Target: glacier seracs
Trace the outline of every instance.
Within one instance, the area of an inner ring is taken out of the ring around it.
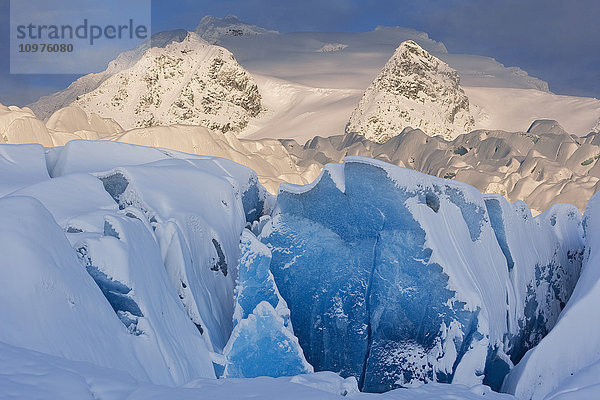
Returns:
[[[600,220],[600,195],[596,194],[589,202],[584,214],[583,223],[585,230],[585,252],[583,256],[583,266],[580,277],[567,304],[554,327],[541,341],[538,346],[527,352],[522,361],[508,375],[503,386],[503,391],[513,394],[518,398],[541,399],[552,396],[559,398],[593,398],[597,393],[600,382],[597,374],[600,357],[600,341],[597,336],[600,326],[598,315],[598,297],[600,293],[600,268],[600,237],[598,227]]]
[[[429,382],[429,388],[391,391],[390,396],[403,397],[420,394],[463,393],[460,384],[444,390],[437,382],[461,383],[483,395],[481,382],[499,390],[506,373],[510,372],[503,389],[519,396],[541,398],[551,392],[587,391],[597,383],[585,368],[596,371],[595,322],[587,317],[594,303],[597,196],[590,203],[584,219],[574,206],[556,205],[535,218],[523,202],[509,203],[500,195],[482,195],[471,186],[360,157],[346,157],[345,164],[328,164],[318,180],[307,186],[284,185],[274,205],[252,170],[228,160],[118,143],[74,141],[62,148],[46,149],[36,145],[0,147],[0,163],[8,188],[0,201],[0,249],[2,256],[0,303],[0,367],[9,377],[12,352],[57,366],[56,377],[80,386],[89,367],[75,375],[68,365],[92,364],[128,375],[123,384],[142,398],[150,389],[166,395],[181,390],[147,385],[156,384],[218,389],[208,381],[218,375],[231,378],[221,389],[247,387],[233,377],[297,375],[284,382],[331,386],[336,396],[357,387],[367,391],[382,391]],[[321,373],[304,375],[313,368],[338,372],[347,380]],[[32,356],[25,348],[56,356]],[[270,388],[286,385],[278,378]],[[574,351],[565,344],[577,341]],[[542,374],[542,386],[533,376]]]
[[[3,223],[0,228],[1,248],[3,256],[1,306],[2,324],[0,328],[0,341],[13,345],[77,361],[83,361],[128,373],[142,382],[154,382],[169,385],[181,384],[195,376],[214,377],[204,342],[199,338],[199,347],[190,342],[195,354],[192,358],[163,348],[154,340],[146,340],[161,332],[158,326],[156,330],[146,329],[147,336],[132,336],[122,323],[99,287],[80,263],[63,230],[57,225],[52,216],[39,201],[29,196],[15,196],[0,200],[0,210]],[[167,291],[161,291],[153,294],[155,303],[160,303],[171,294]],[[188,361],[190,374],[178,374],[177,366]],[[166,302],[164,312],[174,311]],[[170,329],[177,330],[181,326],[173,325]],[[139,273],[144,274],[143,268]]]
[[[204,335],[211,350],[220,351],[225,345],[232,331],[233,297],[236,275],[235,268],[239,259],[239,237],[246,223],[246,215],[243,208],[241,188],[232,177],[225,174],[218,160],[191,160],[169,159],[138,166],[120,167],[98,175],[107,190],[122,209],[132,206],[142,210],[151,225],[160,247],[162,259],[171,281],[191,318]]]
[[[279,293],[273,276],[270,271],[271,253],[249,230],[243,230],[241,237],[241,255],[238,271],[237,285],[235,291],[234,328],[223,353],[226,359],[223,376],[230,378],[269,376],[273,377],[290,376],[313,372],[313,368],[306,360],[297,339],[294,334],[290,319],[290,312],[285,301]]]
[[[358,157],[347,157],[343,165],[328,165],[318,180],[305,187],[286,185],[280,189],[273,218],[263,229],[260,238],[273,251],[272,271],[282,295],[289,305],[295,330],[309,362],[318,370],[334,370],[358,378],[361,389],[376,392],[433,381],[475,384],[486,380],[498,388],[512,364],[510,357],[518,361],[523,351],[534,345],[554,322],[567,299],[579,272],[582,248],[581,216],[575,208],[555,209],[549,219],[534,218],[523,203],[512,205],[499,197],[488,196],[487,201],[477,190],[465,184],[432,177],[381,162]],[[507,261],[507,249],[514,250],[513,261]],[[519,250],[525,240],[530,249]],[[499,215],[499,209],[505,209],[506,216]],[[487,209],[494,208],[493,219]],[[501,232],[499,221],[505,226]]]

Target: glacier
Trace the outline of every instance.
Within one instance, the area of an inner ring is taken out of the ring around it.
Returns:
[[[513,394],[519,398],[538,399],[549,397],[558,399],[573,398],[592,398],[597,396],[600,381],[598,371],[600,356],[600,341],[597,333],[600,328],[597,303],[599,294],[600,238],[598,227],[600,220],[600,195],[596,194],[590,200],[584,214],[583,225],[585,229],[585,240],[584,267],[570,299],[552,330],[541,341],[538,346],[529,351],[518,365],[509,374],[503,385],[503,391]]]
[[[275,398],[285,389],[294,395],[324,398],[361,397],[363,392],[386,392],[389,398],[480,398],[513,398],[491,392],[502,390],[524,399],[593,393],[598,359],[595,319],[587,317],[594,308],[597,256],[598,195],[592,199],[583,217],[574,205],[557,204],[535,218],[524,202],[510,203],[500,195],[484,194],[464,183],[438,178],[368,158],[347,156],[343,164],[327,164],[318,179],[306,186],[283,184],[276,198],[265,192],[254,171],[225,159],[113,142],[74,141],[63,147],[46,149],[38,145],[0,145],[0,317],[0,384],[26,398],[36,392],[36,371],[51,371],[51,377],[72,387],[74,398],[100,398],[110,391],[114,399],[159,396],[193,397],[203,392]],[[47,397],[68,397],[60,384],[44,386]]]
[[[282,185],[271,221],[262,230],[260,237],[273,253],[271,269],[282,295],[290,307],[293,325],[309,362],[318,370],[335,370],[346,376],[356,376],[362,390],[378,392],[433,381],[472,384],[484,382],[499,390],[505,374],[552,327],[569,296],[579,273],[583,244],[581,216],[573,206],[555,207],[535,220],[524,203],[510,204],[500,196],[483,195],[466,184],[436,178],[366,158],[347,157],[344,164],[326,166],[320,178],[308,186]]]
[[[313,368],[306,360],[297,339],[294,335],[290,320],[290,312],[285,301],[280,295],[270,270],[271,252],[248,230],[242,231],[240,247],[242,253],[238,271],[238,278],[235,293],[234,328],[223,352],[226,358],[223,376],[230,378],[253,378],[261,376],[290,376],[313,372]]]

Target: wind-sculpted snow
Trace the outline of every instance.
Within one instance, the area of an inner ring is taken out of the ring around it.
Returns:
[[[332,400],[372,398],[372,395],[359,393],[354,378],[343,379],[333,372],[326,372],[279,378],[262,377],[253,379],[197,379],[181,387],[171,387],[148,384],[137,380],[126,372],[100,367],[86,362],[74,362],[66,359],[13,346],[0,342],[0,385],[3,389],[3,397],[13,399],[57,399],[66,400],[99,399],[122,400],[162,400],[166,399],[195,400],[200,398],[242,400],[250,399],[273,400],[285,399],[294,400],[316,399],[323,400]],[[467,400],[483,399],[488,400],[515,399],[511,396],[495,393],[485,386],[468,387],[461,385],[426,385],[416,389],[400,389],[386,394],[384,398],[392,400],[425,400],[429,399],[448,400],[462,399]]]
[[[253,221],[262,215],[268,195],[266,191],[258,181],[257,175],[254,171],[235,162],[222,158],[193,155],[171,150],[133,145],[108,141],[86,141],[79,140],[69,142],[63,147],[56,147],[48,150],[46,157],[47,168],[53,178],[69,174],[101,172],[120,166],[131,165],[140,165],[162,160],[197,160],[189,163],[190,168],[197,163],[206,170],[217,175],[225,174],[226,178],[240,191],[243,208],[248,222]],[[124,190],[128,183],[124,179],[112,182],[116,184],[120,183],[124,187],[114,190]],[[102,153],[102,157],[97,157],[98,152]]]
[[[174,377],[175,383],[184,383],[199,376],[210,377],[214,374],[205,342],[188,316],[173,287],[171,286],[160,255],[160,249],[153,235],[150,225],[132,210],[126,210],[118,213],[106,215],[101,233],[96,234],[84,233],[71,235],[71,240],[81,262],[98,285],[115,312],[130,334],[143,337],[144,340],[155,343],[153,358],[157,360],[164,359],[165,366],[155,363],[152,368],[168,369]],[[78,236],[83,236],[82,240],[77,241]]]
[[[211,377],[214,373],[205,343],[187,314],[170,283],[162,262],[159,248],[150,227],[139,210],[131,209],[120,211],[114,201],[105,190],[100,180],[89,174],[71,174],[32,185],[11,194],[9,198],[36,198],[50,211],[63,232],[56,234],[64,239],[66,235],[73,246],[71,250],[61,249],[79,259],[79,269],[87,272],[99,290],[113,312],[111,319],[115,319],[123,324],[116,335],[136,335],[139,339],[120,339],[135,351],[143,352],[144,356],[138,361],[144,364],[143,372],[134,373],[154,382],[168,384],[181,384],[198,376]],[[80,332],[77,328],[64,323],[62,335],[68,338],[70,331]],[[115,363],[107,366],[118,367],[119,358],[109,351],[105,357]],[[130,357],[126,365],[139,358],[125,351],[123,357]],[[97,346],[94,338],[90,336],[88,346]],[[106,316],[98,315],[99,324],[103,321]],[[83,359],[76,356],[68,358]]]
[[[473,384],[483,380],[498,388],[505,374],[522,355],[523,351],[535,345],[552,326],[569,296],[579,272],[582,246],[581,217],[574,207],[555,208],[536,220],[522,204],[511,205],[499,197],[484,198],[472,187],[367,159],[347,157],[344,165],[328,165],[316,183],[305,187],[287,185],[280,190],[273,218],[263,229],[261,239],[273,252],[271,269],[282,295],[291,309],[292,322],[308,361],[318,370],[337,370],[344,376],[355,375],[364,391],[382,391],[423,382],[453,382]],[[509,250],[514,258],[510,268],[505,255]]]
[[[77,258],[76,253],[60,228],[40,202],[28,196],[16,196],[0,200],[3,224],[0,233],[3,258],[2,263],[2,324],[0,335],[2,341],[17,346],[35,350],[73,360],[82,361],[127,372],[140,380],[171,385],[184,383],[193,377],[214,377],[207,350],[201,337],[196,333],[197,338],[193,337],[195,330],[172,291],[156,289],[167,284],[161,277],[162,265],[147,263],[152,254],[142,257],[149,242],[134,236],[137,252],[127,259],[127,246],[111,237],[114,242],[104,249],[100,266],[104,269],[110,267],[123,276],[128,275],[127,284],[141,277],[146,280],[142,286],[135,285],[135,301],[117,293],[125,285],[105,274],[104,285],[98,285]],[[139,336],[133,335],[123,325],[115,309],[137,312],[143,310],[145,321],[140,328]],[[77,237],[102,236],[96,233],[78,233]],[[177,346],[185,342],[187,351],[193,352],[193,356]],[[106,293],[111,293],[113,302],[107,301]],[[186,322],[193,327],[186,329]]]
[[[220,350],[225,346],[232,329],[233,301],[233,292],[236,276],[235,268],[239,258],[239,236],[247,221],[241,199],[243,193],[224,176],[216,175],[213,162],[209,160],[186,160],[170,159],[139,166],[121,167],[99,175],[106,189],[122,209],[131,206],[141,209],[150,223],[161,249],[161,254],[172,284],[176,289],[190,317],[204,335],[211,349]]]
[[[10,146],[0,146],[0,196],[5,195],[21,188],[50,178],[46,166],[43,147],[41,145],[31,144],[30,145]]]

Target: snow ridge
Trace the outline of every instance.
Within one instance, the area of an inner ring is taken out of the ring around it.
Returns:
[[[108,65],[107,70],[97,73],[93,73],[80,77],[72,83],[65,89],[41,98],[29,106],[40,119],[45,120],[51,116],[56,111],[67,106],[79,98],[78,97],[95,89],[111,76],[130,67],[141,58],[145,51],[152,47],[158,47],[162,48],[173,42],[181,42],[187,35],[187,31],[179,29],[174,30],[159,32],[134,49],[121,53],[112,61]]]

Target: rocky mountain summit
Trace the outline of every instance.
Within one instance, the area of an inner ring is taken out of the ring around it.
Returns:
[[[175,124],[202,125],[221,132],[240,132],[247,124],[249,119],[258,115],[263,108],[258,88],[252,77],[239,65],[231,53],[223,48],[211,45],[194,33],[188,33],[184,40],[180,42],[174,41],[163,48],[153,47],[146,51],[134,65],[111,76],[95,89],[78,97],[73,103],[89,113],[94,113],[116,120],[124,129]]]
[[[77,79],[66,88],[55,93],[43,97],[28,106],[40,119],[45,120],[49,118],[55,111],[68,106],[80,96],[95,89],[107,79],[117,73],[133,66],[143,55],[147,50],[153,47],[158,47],[163,48],[169,44],[175,42],[181,42],[187,37],[188,31],[181,29],[158,32],[137,47],[119,54],[116,58],[109,63],[106,70],[96,73],[87,74]]]
[[[445,63],[429,53],[411,39],[401,44],[366,91],[350,118],[346,131],[359,133],[374,141],[381,143],[398,134],[406,127],[419,128],[431,136],[439,135],[450,141],[460,134],[468,132],[474,127],[475,121],[470,109],[469,100],[460,85],[457,72]]]

